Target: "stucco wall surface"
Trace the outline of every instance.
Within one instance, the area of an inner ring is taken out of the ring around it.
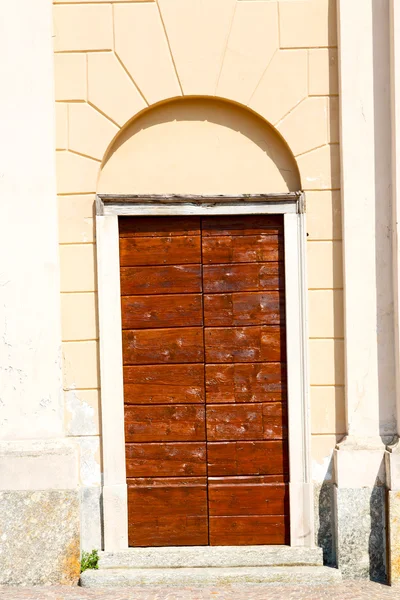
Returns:
[[[54,44],[57,133],[56,137],[60,243],[62,323],[66,432],[80,440],[84,469],[80,476],[86,488],[100,486],[100,453],[98,335],[93,206],[96,191],[135,193],[141,192],[236,193],[284,191],[298,184],[306,192],[308,242],[309,332],[313,476],[318,482],[330,477],[330,457],[336,441],[345,433],[343,346],[342,247],[341,239],[336,16],[335,0],[224,0],[92,1],[54,1]],[[282,177],[286,161],[292,161],[292,180]],[[259,123],[260,139],[254,133]],[[212,98],[221,99],[212,105]]]

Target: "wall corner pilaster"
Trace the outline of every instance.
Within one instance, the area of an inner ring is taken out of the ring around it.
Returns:
[[[334,454],[334,505],[337,564],[344,578],[357,579],[369,579],[376,581],[385,582],[387,578],[386,543],[386,503],[385,470],[385,446],[380,438],[359,438],[348,436],[336,446]]]

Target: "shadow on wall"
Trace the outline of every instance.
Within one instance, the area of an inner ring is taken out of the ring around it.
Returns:
[[[386,550],[386,489],[382,482],[377,478],[370,497],[370,514],[371,524],[368,547],[369,551],[369,573],[371,581],[386,583],[387,579]],[[382,460],[380,471],[384,472],[384,458]]]
[[[276,130],[264,120],[246,108],[227,101],[207,98],[180,98],[148,109],[126,127],[118,136],[105,158],[100,177],[99,191],[103,193],[188,193],[193,194],[222,193],[226,194],[297,191],[301,189],[300,177],[296,162],[287,144]]]
[[[326,475],[324,480],[320,486],[315,485],[316,491],[315,515],[316,519],[316,542],[317,546],[321,547],[323,551],[323,559],[324,565],[333,567],[337,566],[335,539],[334,499],[334,485],[332,481],[333,463],[332,457],[328,466]]]

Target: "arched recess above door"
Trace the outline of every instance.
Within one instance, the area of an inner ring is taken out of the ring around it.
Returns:
[[[277,130],[250,110],[227,101],[209,98],[182,98],[169,101],[148,109],[133,120],[119,133],[109,147],[102,164],[97,190],[101,193],[124,194],[165,194],[169,193],[188,194],[247,194],[264,192],[275,193],[301,190],[299,171],[293,154]]]

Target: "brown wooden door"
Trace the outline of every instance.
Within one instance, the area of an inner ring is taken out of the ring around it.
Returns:
[[[281,216],[120,218],[121,301],[122,311],[129,546],[139,546],[286,544],[289,540],[287,421],[283,247],[283,222]]]

